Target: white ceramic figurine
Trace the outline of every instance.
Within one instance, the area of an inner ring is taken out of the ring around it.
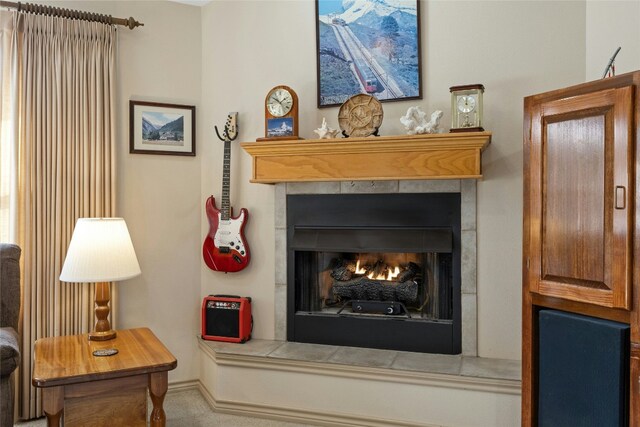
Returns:
[[[331,139],[336,138],[337,135],[339,131],[335,129],[328,127],[326,120],[327,119],[323,117],[323,119],[321,127],[313,131],[319,135],[317,136],[321,139]]]
[[[401,116],[400,120],[409,135],[420,134],[429,134],[438,133],[439,129],[439,122],[442,117],[443,113],[440,109],[435,111],[431,114],[430,120],[427,120],[427,114],[418,106],[409,108],[405,116]]]

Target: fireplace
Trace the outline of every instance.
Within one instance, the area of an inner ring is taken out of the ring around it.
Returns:
[[[385,193],[381,194],[304,194],[287,196],[287,340],[291,341],[447,354],[461,353],[461,193]]]

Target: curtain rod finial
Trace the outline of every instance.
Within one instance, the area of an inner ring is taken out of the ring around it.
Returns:
[[[137,27],[140,26],[144,26],[144,24],[137,21],[132,17],[131,16],[128,20],[127,26],[132,30]]]

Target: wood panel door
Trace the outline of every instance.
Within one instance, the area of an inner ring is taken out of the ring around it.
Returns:
[[[529,169],[530,198],[529,203],[529,233],[528,282],[532,293],[607,307],[630,309],[631,287],[631,240],[633,201],[633,87],[629,86],[545,102],[532,106]]]
[[[640,344],[636,344],[632,343],[631,346],[630,375],[630,397],[631,395],[629,412],[630,416],[630,426],[640,426],[640,398],[638,398],[640,395]]]

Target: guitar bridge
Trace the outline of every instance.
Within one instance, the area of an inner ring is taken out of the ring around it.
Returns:
[[[222,246],[220,247],[219,248],[219,252],[222,254],[227,254],[231,252],[231,251],[230,247],[226,246]]]

